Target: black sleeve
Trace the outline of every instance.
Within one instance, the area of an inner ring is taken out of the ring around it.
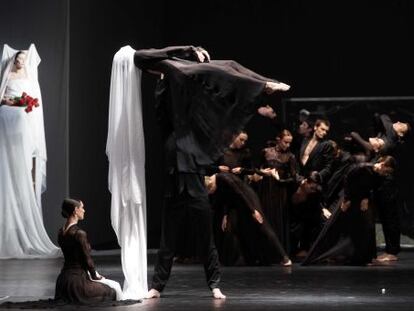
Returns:
[[[174,57],[184,59],[196,61],[197,60],[196,53],[195,54],[196,48],[193,46],[173,46],[160,49],[142,49],[135,52],[134,58],[134,62],[136,66],[143,70],[154,70],[158,71],[163,72],[163,67],[161,61],[174,58]]]
[[[241,168],[242,166],[241,176],[251,175],[255,173],[256,171],[253,167],[252,159],[252,155],[250,151],[250,149],[246,148],[243,153],[241,161]]]
[[[360,163],[352,166],[345,178],[344,183],[344,196],[346,200],[350,200],[356,203],[361,201],[361,200],[370,196],[370,193],[374,186],[374,181],[371,173],[370,172],[370,166],[373,166],[369,163]]]
[[[373,150],[373,149],[371,145],[365,140],[361,137],[359,133],[355,132],[351,132],[350,135],[355,142],[361,146],[362,146],[365,151],[365,153],[369,158]]]
[[[90,254],[91,249],[90,245],[88,241],[86,232],[82,230],[78,230],[75,235],[76,239],[79,243],[84,256],[84,265],[85,267],[89,272],[92,278],[92,279],[96,280],[98,279],[95,268],[94,262]]]
[[[323,152],[321,154],[322,159],[323,163],[323,169],[318,172],[319,174],[320,180],[322,184],[326,182],[329,178],[331,174],[333,159],[334,161],[333,154],[333,148],[332,146],[329,142],[325,141],[324,144]]]
[[[291,183],[296,182],[297,176],[296,165],[297,167],[295,155],[292,154],[289,160],[289,173],[288,177],[284,179],[281,179],[277,182],[284,183]]]
[[[382,114],[380,117],[381,122],[383,127],[385,131],[385,134],[388,139],[391,139],[393,135],[393,123],[389,116],[385,114]]]

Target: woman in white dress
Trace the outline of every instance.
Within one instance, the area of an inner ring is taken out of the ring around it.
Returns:
[[[4,46],[1,64],[1,75],[0,96],[1,100],[0,113],[0,207],[0,259],[13,258],[30,258],[55,257],[60,255],[60,251],[51,241],[47,234],[43,224],[41,202],[41,195],[46,188],[46,149],[43,118],[42,100],[37,77],[37,67],[40,62],[40,58],[33,43],[27,51],[18,51],[11,48],[7,45]],[[23,92],[39,100],[40,106],[27,113],[24,107],[13,106],[13,98],[21,96]]]

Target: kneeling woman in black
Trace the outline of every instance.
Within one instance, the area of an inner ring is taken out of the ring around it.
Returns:
[[[95,269],[94,263],[90,254],[91,248],[87,238],[86,232],[79,228],[77,224],[79,220],[83,220],[85,213],[84,204],[80,201],[69,199],[64,199],[62,206],[62,216],[67,219],[64,227],[59,230],[58,237],[58,243],[61,248],[64,255],[64,265],[57,279],[55,294],[55,300],[63,300],[64,302],[86,304],[116,300],[116,291],[107,285],[96,281],[103,279]]]

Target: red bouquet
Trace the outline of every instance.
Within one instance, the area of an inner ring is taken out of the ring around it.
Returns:
[[[28,95],[24,91],[20,97],[15,97],[13,98],[14,106],[22,107],[26,107],[25,110],[28,113],[32,111],[33,109],[33,107],[38,107],[39,105],[38,99],[32,97]]]

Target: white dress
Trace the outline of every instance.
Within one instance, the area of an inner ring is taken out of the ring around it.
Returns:
[[[36,175],[45,174],[44,138],[38,128],[44,128],[38,126],[39,120],[43,121],[42,111],[35,107],[31,113],[26,113],[23,107],[13,107],[2,105],[0,109],[0,259],[15,258],[46,258],[60,256],[60,250],[51,241],[44,227],[40,202],[40,194],[43,182],[37,187],[32,175],[33,160],[36,162]],[[23,91],[34,97],[33,83],[28,79],[8,79],[3,96],[21,96]],[[38,188],[39,195],[38,197],[35,189]]]

